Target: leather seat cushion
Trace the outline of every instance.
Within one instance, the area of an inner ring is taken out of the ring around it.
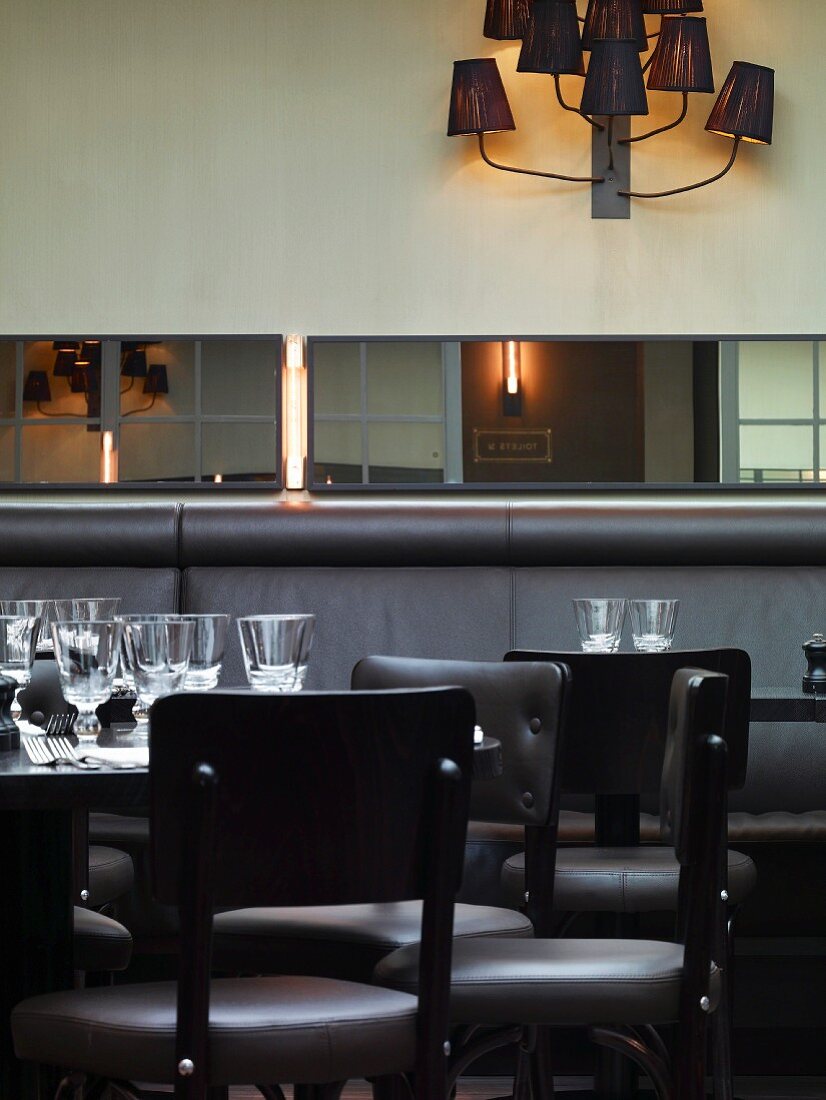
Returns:
[[[323,974],[349,980],[370,981],[376,962],[392,951],[420,940],[421,902],[412,901],[374,905],[354,905],[302,908],[256,908],[219,913],[214,918],[214,967],[234,972]],[[454,937],[532,937],[532,923],[523,915],[510,909],[459,904],[454,909]]]
[[[99,907],[113,901],[129,892],[134,880],[134,868],[131,856],[119,850],[108,847],[93,845],[89,847],[89,905]]]
[[[502,1025],[515,1023],[561,1025],[664,1023],[677,1020],[683,967],[683,946],[660,941],[577,939],[464,940],[454,944],[451,983],[451,1023],[458,1024]],[[413,993],[417,986],[418,946],[413,946],[393,952],[377,965],[373,979],[381,985]],[[713,972],[710,995],[715,1008],[719,998],[719,971]]]
[[[73,929],[74,965],[75,969],[89,972],[126,970],[131,959],[133,942],[129,931],[120,923],[93,910],[75,906]]]
[[[386,1074],[412,1068],[415,1055],[417,999],[401,992],[334,980],[300,977],[216,979],[211,986],[209,1036],[211,1069],[210,1083],[219,1085],[290,1081],[320,1083],[352,1077]],[[27,999],[12,1011],[12,1029],[18,1058],[116,1078],[136,1079],[159,1084],[175,1081],[176,983],[148,983],[47,994]]]
[[[581,911],[627,913],[677,910],[679,866],[671,848],[659,846],[634,847],[605,849],[586,847],[558,849],[554,886],[554,908],[559,911]],[[739,904],[755,887],[757,876],[755,864],[748,855],[728,850],[728,891],[731,904]],[[503,863],[501,879],[503,891],[509,904],[524,904],[525,882],[525,861],[523,852],[509,858]]]
[[[99,844],[131,847],[135,845],[149,845],[149,820],[148,815],[137,816],[103,813],[89,813],[89,834],[90,842]]]

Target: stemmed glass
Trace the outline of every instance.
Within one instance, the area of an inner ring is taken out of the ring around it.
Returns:
[[[111,697],[119,656],[122,624],[111,620],[85,620],[81,621],[57,621],[50,626],[64,699],[78,709],[78,716],[73,728],[79,739],[95,738],[102,728],[94,710]]]
[[[138,698],[147,717],[139,718],[136,732],[148,731],[148,710],[158,696],[182,691],[188,668],[196,623],[173,616],[158,618],[128,619],[123,625],[126,647]]]
[[[22,712],[18,699],[19,692],[30,682],[41,618],[37,615],[2,614],[0,618],[0,673],[15,681],[17,685],[10,715],[16,720]]]
[[[145,730],[148,722],[148,706],[143,703],[137,692],[125,630],[125,623],[157,622],[161,623],[169,621],[177,616],[172,613],[136,613],[138,614],[116,615],[115,620],[124,624],[124,631],[121,639],[120,652],[120,675],[127,693],[135,693],[136,698],[131,713],[138,727]]]
[[[248,681],[254,690],[276,693],[294,693],[303,689],[314,631],[315,616],[311,614],[287,614],[243,617],[237,620]]]

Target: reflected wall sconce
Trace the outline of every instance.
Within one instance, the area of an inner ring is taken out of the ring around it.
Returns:
[[[51,402],[52,396],[48,375],[45,370],[30,370],[25,378],[22,398],[23,402],[35,402],[39,413],[43,416],[61,418],[79,418],[100,417],[100,375],[87,362],[77,360],[73,366],[70,382],[71,393],[85,393],[87,408],[85,413],[66,411],[54,412],[43,408],[43,402]],[[89,425],[90,430],[98,430],[97,425]]]
[[[774,69],[744,61],[734,62],[704,127],[708,132],[730,138],[734,143],[729,161],[719,173],[695,183],[660,192],[633,191],[630,184],[631,146],[678,127],[687,117],[690,94],[712,94],[715,89],[706,19],[695,14],[703,10],[702,0],[588,0],[584,16],[578,15],[577,0],[487,0],[484,36],[501,41],[522,40],[516,71],[545,74],[553,78],[556,101],[564,110],[578,114],[589,127],[592,137],[592,175],[574,176],[517,167],[493,160],[485,147],[485,135],[517,129],[495,58],[476,58],[454,62],[447,136],[476,136],[484,163],[502,171],[592,185],[592,217],[603,218],[630,218],[630,200],[662,198],[704,187],[724,177],[732,168],[742,142],[771,145],[773,124]],[[630,118],[649,114],[647,90],[682,96],[676,120],[632,136]],[[565,100],[560,81],[561,76],[584,77],[585,82],[578,107]],[[658,30],[646,26],[646,15],[660,16]]]
[[[511,340],[502,342],[503,394],[503,417],[518,417],[522,415],[521,357],[521,347],[520,342]]]
[[[143,393],[151,396],[151,401],[147,405],[125,412],[121,415],[125,417],[148,411],[154,406],[158,395],[164,395],[169,393],[167,368],[165,364],[152,364],[148,366],[143,385]]]
[[[129,379],[129,384],[121,389],[122,394],[132,389],[136,378],[147,378],[148,368],[146,350],[146,345],[142,344],[123,343],[121,351],[121,376]]]
[[[305,453],[303,419],[303,414],[305,375],[304,366],[304,341],[300,335],[290,334],[285,337],[284,350],[285,376],[285,438],[286,442],[285,465],[285,489],[303,489],[305,481]]]
[[[53,373],[55,377],[71,377],[72,371],[78,356],[79,343],[71,342],[57,341],[53,343],[53,350],[57,353],[53,369]]]

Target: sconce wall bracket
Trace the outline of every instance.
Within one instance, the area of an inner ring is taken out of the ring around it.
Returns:
[[[605,182],[592,184],[592,219],[631,219],[631,199],[617,192],[630,190],[631,155],[631,145],[619,143],[631,136],[631,116],[615,116],[613,121],[612,145],[609,149],[609,118],[601,117],[595,120],[604,125],[604,129],[592,128],[592,176],[604,178]],[[609,167],[613,150],[613,169]]]

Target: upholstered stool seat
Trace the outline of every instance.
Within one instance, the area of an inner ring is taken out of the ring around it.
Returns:
[[[216,968],[241,973],[315,973],[353,981],[370,981],[374,967],[384,956],[401,947],[419,943],[421,922],[421,902],[410,901],[389,904],[332,906],[301,908],[254,908],[216,914],[213,924],[214,944],[213,964]],[[534,929],[527,917],[511,909],[462,904],[456,904],[454,912],[454,938],[532,937]]]
[[[131,958],[133,942],[129,931],[120,923],[91,909],[75,907],[74,912],[73,933],[74,969],[90,972],[119,971],[127,969]]]
[[[554,908],[558,911],[632,913],[652,911],[676,911],[680,868],[671,847],[651,846],[608,848],[577,847],[558,849],[554,882]],[[748,855],[728,850],[728,892],[730,905],[739,905],[756,886],[757,872],[754,862]],[[508,858],[502,866],[501,881],[508,904],[523,905],[525,890],[525,856],[522,852]]]
[[[684,978],[682,945],[658,941],[616,940],[543,939],[543,940],[454,941],[451,980],[450,1022],[458,1024],[501,1025],[528,1020],[536,1025],[641,1024],[666,1023],[678,1019],[680,994]],[[417,985],[418,947],[412,946],[392,953],[377,965],[374,977],[377,984],[413,993]],[[713,1006],[719,994],[719,973],[715,971],[709,996]]]
[[[134,868],[131,856],[123,851],[109,847],[93,845],[89,848],[89,905],[98,908],[114,901],[125,894],[131,889],[134,879]]]
[[[417,999],[403,992],[333,980],[301,977],[217,979],[211,983],[209,1027],[210,1084],[336,1081],[356,1076],[380,1076],[413,1067],[416,1049]],[[42,995],[22,1001],[11,1014],[16,1056],[29,1061],[72,1067],[94,1075],[164,1084],[176,1080],[176,983],[149,983]]]

